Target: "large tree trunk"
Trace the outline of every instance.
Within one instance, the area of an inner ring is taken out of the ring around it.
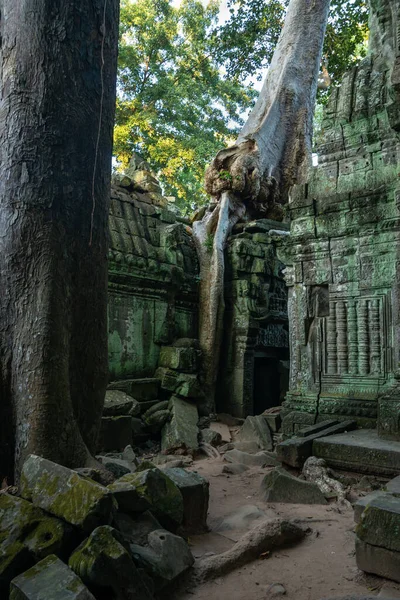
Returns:
[[[11,479],[28,453],[34,453],[69,466],[87,465],[96,445],[107,378],[107,239],[118,32],[118,0],[17,0],[0,0],[1,36],[0,61],[0,369],[0,472]]]
[[[267,216],[277,214],[277,205],[286,203],[291,185],[304,182],[311,156],[312,124],[324,36],[329,10],[330,0],[291,0],[282,32],[258,100],[234,146],[219,152],[206,172],[206,190],[217,200],[217,205],[208,210],[202,220],[194,223],[193,229],[200,262],[200,328],[199,335],[204,357],[203,371],[207,410],[213,410],[216,379],[218,370],[224,304],[223,299],[224,247],[234,224],[246,213],[251,217],[261,211]],[[214,235],[210,256],[211,240]]]

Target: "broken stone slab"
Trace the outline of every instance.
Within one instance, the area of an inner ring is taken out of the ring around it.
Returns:
[[[139,379],[129,379],[111,382],[108,387],[109,391],[115,389],[124,391],[129,395],[136,399],[141,403],[144,401],[153,401],[157,399],[159,395],[159,389],[160,383],[157,378],[141,378]]]
[[[295,468],[302,468],[303,465],[306,459],[313,455],[313,442],[320,438],[356,429],[357,425],[356,421],[348,420],[328,428],[309,436],[301,438],[291,438],[277,445],[276,449],[279,460]]]
[[[356,560],[358,568],[365,572],[374,574],[389,579],[400,582],[400,553],[395,551],[389,550],[385,548],[372,545],[356,537]]]
[[[170,399],[169,407],[171,414],[171,420],[165,424],[162,430],[161,447],[163,452],[167,453],[179,449],[183,449],[189,451],[193,451],[198,449],[198,439],[199,431],[197,426],[198,418],[198,414],[197,407],[193,404],[175,396]]]
[[[169,455],[157,454],[151,461],[157,466],[167,466],[165,467],[172,466],[171,462],[176,462],[177,458],[181,462],[183,467],[187,467],[193,464],[193,460],[191,456],[187,456],[183,455],[179,456],[173,454]]]
[[[262,415],[265,419],[272,433],[277,433],[280,429],[282,421],[281,415],[279,409],[279,412],[271,412],[265,411]]]
[[[316,484],[300,480],[289,473],[279,466],[265,476],[261,484],[261,495],[266,502],[275,502],[299,504],[327,504],[325,497]]]
[[[10,600],[95,600],[95,598],[85,586],[79,577],[55,555],[49,555],[27,571],[12,580],[10,587]]]
[[[248,416],[245,421],[237,437],[238,441],[244,441],[249,442],[255,441],[261,450],[273,450],[273,444],[270,427],[263,415],[259,415],[257,416]]]
[[[222,437],[220,433],[213,430],[209,428],[205,428],[205,429],[200,430],[200,438],[201,442],[208,444],[212,446],[216,447],[221,443],[222,439]]]
[[[97,469],[89,467],[84,467],[80,468],[73,469],[82,477],[87,478],[93,481],[102,485],[102,486],[106,486],[115,481],[115,476],[110,472],[106,470],[101,469]]]
[[[385,548],[400,553],[400,498],[389,494],[381,494],[371,501],[366,507],[356,528],[357,535],[362,541],[371,545]]]
[[[102,417],[101,422],[101,427],[99,443],[99,450],[104,451],[121,450],[128,445],[132,444],[132,417],[128,415],[122,415],[124,416],[106,417]]]
[[[105,397],[105,401],[103,411],[103,416],[113,416],[128,415],[135,416],[140,414],[140,406],[139,402],[121,390],[107,390]]]
[[[265,521],[256,526],[247,533],[230,549],[220,554],[205,558],[201,560],[196,564],[195,571],[195,575],[198,580],[203,581],[206,579],[218,577],[226,574],[260,557],[261,554],[282,546],[300,541],[305,537],[307,530],[293,521],[278,519],[279,518]]]
[[[304,428],[300,429],[296,432],[296,436],[302,438],[319,433],[336,425],[340,422],[336,420],[327,420],[316,424],[308,426]]]
[[[161,589],[187,571],[194,563],[194,558],[187,543],[184,539],[169,532],[163,529],[159,529],[148,534],[148,547],[143,547],[135,544],[130,545],[130,550],[137,565],[143,568],[154,581],[157,590]]]
[[[232,442],[231,441],[232,437],[228,426],[225,424],[221,422],[214,422],[214,421],[210,423],[210,429],[220,434],[221,436],[221,442],[226,443]]]
[[[200,383],[196,374],[185,373],[162,367],[159,367],[156,372],[156,376],[160,379],[162,389],[172,392],[186,398],[198,399],[203,397],[203,391],[200,385]]]
[[[116,506],[115,500],[108,489],[88,479],[81,477],[77,472],[35,455],[30,455],[23,465],[20,482],[20,488],[21,496],[40,508],[86,531],[91,530],[98,525],[111,522]]]
[[[255,454],[251,454],[235,449],[225,452],[224,456],[224,460],[233,463],[238,463],[254,467],[277,466],[281,464],[277,459],[272,453],[264,452],[259,452]]]
[[[103,466],[114,475],[117,479],[128,473],[133,472],[137,469],[134,464],[122,459],[110,457],[99,455],[95,456]]]
[[[77,542],[76,530],[63,521],[51,516],[26,500],[4,493],[0,497],[0,592],[5,593],[12,579],[30,567],[36,562],[51,554],[56,554],[61,557],[67,556]]]
[[[163,471],[175,484],[181,493],[183,498],[183,521],[182,526],[185,534],[196,534],[203,533],[208,530],[207,525],[207,519],[209,499],[209,481],[197,473],[188,471],[182,468],[168,468]]]
[[[241,474],[246,471],[248,471],[250,467],[244,464],[240,463],[230,463],[232,464],[224,465],[222,469],[222,473],[233,475],[237,475]]]
[[[118,503],[120,510],[129,514],[150,510],[165,528],[175,528],[182,524],[183,518],[183,500],[181,492],[172,480],[162,471],[156,468],[152,468],[123,476],[119,480],[108,486],[109,490],[113,493]]]
[[[188,347],[165,346],[160,349],[159,362],[159,366],[187,373],[198,373],[201,356],[201,351]]]
[[[153,600],[153,595],[143,580],[140,573],[126,548],[123,545],[121,536],[114,528],[107,526],[102,526],[95,529],[91,534],[75,551],[69,559],[69,567],[79,576],[89,589],[99,590],[103,597],[112,590],[112,597],[128,600]]]
[[[135,518],[125,513],[117,512],[114,518],[113,524],[115,527],[124,537],[129,543],[136,544],[143,546],[147,544],[147,540],[149,533],[162,528],[161,525],[150,511],[147,511],[139,515],[135,515]]]
[[[354,519],[355,523],[359,523],[361,519],[361,515],[368,505],[379,496],[387,494],[384,490],[375,490],[367,495],[358,499],[358,501],[353,505],[354,513]]]
[[[386,490],[391,493],[395,495],[400,495],[400,476],[397,476],[389,481],[386,486]]]

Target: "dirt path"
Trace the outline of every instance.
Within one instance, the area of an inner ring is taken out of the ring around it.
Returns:
[[[385,580],[372,576],[367,576],[357,569],[354,552],[354,529],[353,510],[349,508],[338,508],[335,503],[327,506],[311,505],[265,504],[259,496],[259,489],[262,478],[269,469],[254,468],[239,475],[222,475],[223,459],[197,460],[191,468],[210,480],[210,502],[208,523],[212,532],[208,534],[190,538],[191,549],[196,558],[212,553],[218,553],[230,548],[239,537],[262,519],[276,516],[301,519],[310,524],[311,532],[304,541],[294,547],[273,552],[267,557],[254,562],[228,575],[191,589],[187,588],[173,594],[174,600],[264,600],[268,598],[278,598],[270,588],[272,584],[282,584],[286,591],[285,598],[289,600],[312,600],[349,594],[366,595],[377,595]]]

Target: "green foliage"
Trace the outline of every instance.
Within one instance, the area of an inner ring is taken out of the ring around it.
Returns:
[[[220,149],[234,140],[243,122],[244,114],[250,109],[257,94],[253,88],[254,81],[263,77],[280,34],[289,0],[228,0],[229,18],[223,25],[218,22],[220,0],[211,0],[206,7],[200,0],[184,0],[178,5],[170,0],[122,0],[121,9],[118,90],[114,151],[121,166],[126,166],[133,151],[139,152],[158,174],[165,193],[176,197],[178,206],[187,212],[204,201],[203,180],[205,167]],[[365,53],[368,11],[364,0],[333,0],[325,44],[323,61],[334,85],[339,83],[344,72]],[[320,92],[320,102],[324,103],[329,91]]]

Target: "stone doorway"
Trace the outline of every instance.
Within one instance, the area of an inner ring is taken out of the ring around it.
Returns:
[[[272,407],[281,405],[288,389],[289,375],[289,363],[285,356],[270,355],[265,353],[256,353],[254,357],[253,399],[253,411],[255,415],[259,414]]]

